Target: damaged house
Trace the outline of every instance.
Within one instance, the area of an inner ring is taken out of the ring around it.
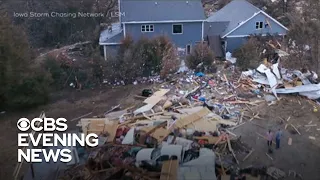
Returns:
[[[108,28],[101,32],[99,42],[105,59],[116,51],[120,45],[123,38],[129,35],[135,40],[145,37],[149,38],[164,35],[168,36],[178,48],[183,55],[190,53],[195,44],[205,40],[218,57],[224,57],[226,52],[232,52],[246,42],[248,36],[255,34],[264,35],[270,34],[285,35],[288,29],[276,20],[263,11],[244,0],[234,0],[218,11],[207,18],[205,14],[201,0],[192,0],[188,1],[184,0],[150,0],[146,1],[134,0],[119,0],[119,22],[111,24]]]

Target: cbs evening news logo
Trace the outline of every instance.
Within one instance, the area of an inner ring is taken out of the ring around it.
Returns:
[[[60,161],[66,163],[70,162],[72,160],[71,149],[52,149],[49,147],[75,147],[76,145],[94,147],[98,146],[98,136],[92,132],[86,136],[82,133],[80,135],[75,133],[53,133],[56,132],[64,132],[68,129],[67,120],[64,118],[52,119],[54,118],[36,118],[30,121],[30,120],[26,118],[22,118],[18,120],[17,125],[18,129],[24,133],[18,133],[18,163],[23,161],[35,163],[36,162],[49,162],[51,161],[56,162]],[[28,130],[31,130],[35,132],[42,132],[40,133],[27,133]],[[20,148],[25,146],[26,151]],[[43,149],[36,149],[41,146]],[[43,148],[48,147],[50,148]]]

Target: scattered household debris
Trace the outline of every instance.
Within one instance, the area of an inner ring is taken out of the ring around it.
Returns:
[[[241,141],[241,135],[234,132],[235,129],[248,124],[261,126],[253,121],[265,119],[260,113],[253,110],[257,106],[266,102],[275,104],[282,99],[277,94],[292,93],[298,93],[303,96],[314,95],[320,90],[317,84],[313,84],[298,71],[290,71],[279,67],[278,61],[276,64],[262,64],[257,69],[244,72],[240,75],[236,73],[227,74],[219,71],[215,74],[205,74],[201,72],[196,73],[189,71],[180,73],[153,89],[146,89],[140,94],[134,97],[140,100],[140,106],[122,109],[120,105],[114,107],[105,113],[103,118],[83,118],[90,114],[83,115],[78,124],[83,133],[96,133],[102,140],[98,148],[87,148],[88,155],[86,162],[68,170],[64,175],[69,179],[86,179],[84,177],[108,179],[175,179],[188,173],[184,169],[191,169],[197,166],[205,166],[205,164],[218,171],[212,170],[210,179],[226,178],[235,171],[235,167],[239,167],[240,162],[246,161],[253,154],[254,150]],[[258,170],[277,180],[287,175],[282,171],[273,167]],[[294,118],[290,116],[283,118],[279,117],[286,127],[291,127],[296,133],[301,134],[298,128],[303,126],[294,126]],[[193,174],[196,179],[205,179],[203,174]],[[317,127],[311,122],[303,127]],[[266,153],[267,158],[274,160],[270,154]],[[288,144],[292,145],[292,138],[288,138]],[[267,138],[257,132],[258,137]],[[215,172],[222,172],[216,175]]]

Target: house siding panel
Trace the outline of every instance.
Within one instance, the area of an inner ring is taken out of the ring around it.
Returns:
[[[236,50],[237,49],[247,42],[248,38],[247,40],[247,37],[239,37],[237,38],[227,38],[227,45],[226,52],[230,52],[233,53],[235,49]]]
[[[151,38],[156,37],[162,35],[167,35],[173,42],[176,46],[182,48],[186,48],[186,45],[189,44],[193,45],[197,42],[201,41],[202,39],[202,23],[200,22],[189,22],[185,23],[154,23],[154,31],[152,32],[141,32],[141,25],[144,25],[142,24],[127,24],[125,25],[126,29],[126,35],[131,35],[135,41],[143,37]],[[182,24],[183,26],[183,34],[172,34],[172,25],[174,24]]]
[[[275,33],[282,34],[286,34],[286,30],[278,24],[270,19],[262,13],[260,13],[250,20],[241,26],[233,32],[227,36],[238,36],[242,35],[259,34],[268,34],[266,33],[273,34],[277,34]],[[264,28],[257,30],[256,27],[256,22],[264,22],[264,26],[266,23],[266,18],[271,25],[271,29],[270,26],[265,28],[265,26],[262,27]]]

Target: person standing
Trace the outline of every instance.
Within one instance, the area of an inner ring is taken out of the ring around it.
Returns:
[[[279,149],[280,147],[280,139],[282,135],[282,132],[279,128],[276,134],[276,149]]]
[[[268,147],[271,148],[272,144],[273,134],[270,129],[267,133],[267,139]]]

